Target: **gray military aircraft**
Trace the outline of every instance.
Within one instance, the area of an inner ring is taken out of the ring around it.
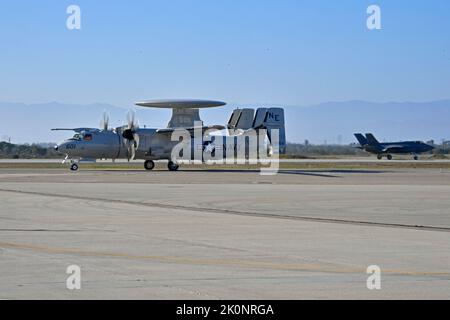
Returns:
[[[55,147],[56,150],[66,155],[63,163],[69,162],[71,171],[76,171],[79,167],[78,163],[83,160],[110,159],[114,160],[119,159],[143,159],[145,170],[152,170],[155,165],[154,160],[168,160],[168,169],[173,172],[179,169],[179,163],[172,158],[172,150],[180,141],[172,141],[172,134],[176,130],[186,130],[193,138],[195,130],[201,130],[203,135],[206,131],[228,129],[229,135],[236,136],[244,134],[250,130],[259,130],[264,129],[270,142],[272,135],[272,130],[277,129],[279,145],[277,152],[285,154],[286,141],[285,137],[284,110],[280,108],[258,108],[255,113],[255,109],[237,109],[233,111],[226,127],[221,125],[203,126],[198,109],[224,106],[225,102],[202,100],[154,100],[135,103],[137,106],[157,108],[172,108],[172,116],[167,127],[162,129],[152,128],[140,128],[133,111],[127,114],[127,125],[113,129],[108,126],[108,117],[104,114],[102,128],[57,128],[51,130],[68,130],[76,132],[73,136]],[[214,153],[213,141],[202,141],[202,149],[209,148]],[[192,146],[193,149],[199,146]]]
[[[355,133],[354,135],[360,144],[359,148],[371,153],[376,154],[378,159],[381,160],[385,155],[388,160],[392,160],[392,154],[412,154],[414,160],[418,160],[418,154],[428,152],[434,149],[434,147],[425,143],[421,141],[413,141],[395,142],[381,143],[375,138],[373,134],[369,133],[365,136],[360,133]]]

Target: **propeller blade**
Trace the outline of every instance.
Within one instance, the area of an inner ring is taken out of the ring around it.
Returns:
[[[109,116],[105,111],[104,116],[104,130],[108,130],[109,124]]]
[[[127,114],[127,123],[128,129],[133,130],[135,127],[135,114],[134,110],[129,110]]]
[[[128,141],[127,144],[127,158],[128,162],[129,162],[132,156],[132,152],[131,145],[132,142]]]
[[[138,149],[139,145],[139,135],[137,134],[133,134],[133,140],[135,141],[130,141],[131,147],[131,159],[135,159],[136,151]]]
[[[106,111],[104,111],[102,117],[102,119],[100,123],[100,127],[104,130],[108,130],[109,126],[109,116]]]
[[[127,153],[127,157],[128,161],[135,158],[136,153],[139,143],[139,135],[135,132],[139,127],[139,122],[135,118],[135,114],[134,110],[127,111],[127,122],[126,129],[124,129],[122,133],[123,141],[126,147]]]

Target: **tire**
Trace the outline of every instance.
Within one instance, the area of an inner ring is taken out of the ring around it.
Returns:
[[[417,161],[418,160],[418,156],[414,156],[413,159]]]
[[[73,171],[77,171],[79,168],[78,164],[74,163],[70,166],[70,170]]]
[[[171,161],[169,161],[168,164],[168,169],[171,171],[177,171],[179,169],[179,165]]]
[[[154,161],[150,160],[146,160],[144,163],[144,168],[147,170],[153,170],[155,166],[155,165]]]
[[[382,160],[382,155],[377,155],[377,159],[380,160]]]
[[[387,155],[387,159],[390,160],[392,160],[392,155],[388,154],[390,155]]]

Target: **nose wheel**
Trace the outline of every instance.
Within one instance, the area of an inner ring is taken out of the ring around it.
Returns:
[[[145,169],[151,171],[149,170],[153,170],[155,165],[154,161],[150,160],[146,160],[144,163],[144,167]]]

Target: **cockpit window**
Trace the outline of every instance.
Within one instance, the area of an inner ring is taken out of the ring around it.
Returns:
[[[76,133],[73,137],[68,140],[77,141],[82,141],[80,140],[87,141],[92,141],[93,137],[94,136],[90,133]]]
[[[78,133],[77,133],[70,139],[69,140],[77,141],[81,140],[81,135]]]

